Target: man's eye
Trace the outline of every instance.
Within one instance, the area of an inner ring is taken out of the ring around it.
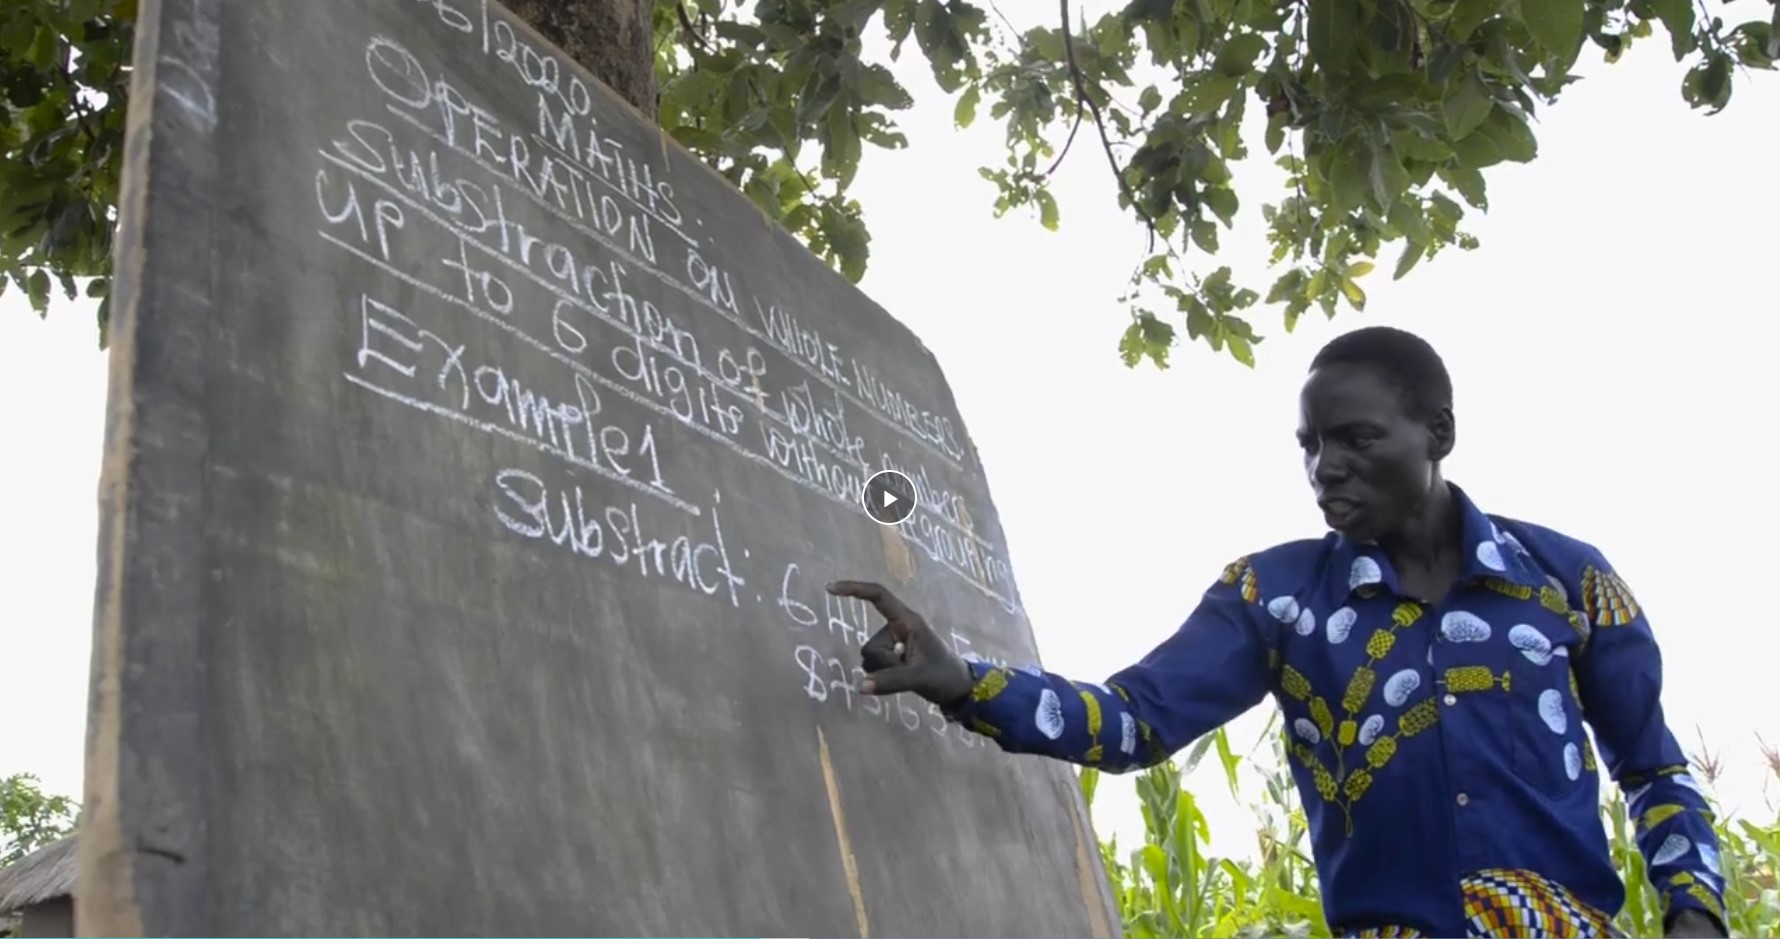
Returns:
[[[1356,449],[1366,449],[1379,440],[1381,435],[1371,431],[1356,431],[1349,436],[1349,444]]]

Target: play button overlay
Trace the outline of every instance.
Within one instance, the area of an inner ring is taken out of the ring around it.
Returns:
[[[882,470],[870,477],[863,490],[862,499],[866,513],[876,522],[886,525],[896,525],[906,520],[916,509],[915,488],[910,478],[903,473],[893,470]]]

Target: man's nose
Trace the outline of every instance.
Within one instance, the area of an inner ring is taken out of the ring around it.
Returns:
[[[1338,447],[1324,445],[1319,448],[1311,468],[1312,479],[1322,488],[1345,481],[1350,475],[1345,456]]]

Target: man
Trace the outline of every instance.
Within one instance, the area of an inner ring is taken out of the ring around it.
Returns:
[[[1337,936],[1608,936],[1624,897],[1598,813],[1597,763],[1585,719],[1611,776],[1626,793],[1651,881],[1663,898],[1668,936],[1725,936],[1718,854],[1708,807],[1661,712],[1661,660],[1650,627],[1630,590],[1596,548],[1541,526],[1485,514],[1441,475],[1456,438],[1450,377],[1428,343],[1402,330],[1374,327],[1340,335],[1317,354],[1302,392],[1299,436],[1308,477],[1331,534],[1272,547],[1229,564],[1182,626],[1143,660],[1098,685],[960,659],[916,614],[876,583],[840,582],[829,592],[871,600],[889,622],[863,647],[866,694],[915,692],[1009,752],[1036,754],[1122,773],[1156,764],[1271,695],[1282,709],[1293,773],[1305,804],[1328,922]]]

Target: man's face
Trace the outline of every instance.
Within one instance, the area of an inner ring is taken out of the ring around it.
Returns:
[[[1431,484],[1436,444],[1429,422],[1414,420],[1405,409],[1402,393],[1368,368],[1341,364],[1312,372],[1301,391],[1301,412],[1298,436],[1304,455],[1306,473],[1329,527],[1360,542],[1372,542],[1400,527],[1426,497]]]

